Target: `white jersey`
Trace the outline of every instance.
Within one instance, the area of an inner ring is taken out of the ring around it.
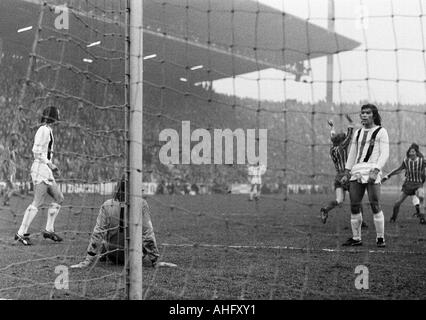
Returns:
[[[355,180],[360,179],[362,183],[367,183],[370,170],[378,168],[380,171],[377,178],[376,183],[380,183],[381,179],[381,171],[389,157],[389,137],[386,129],[382,127],[378,132],[376,137],[373,142],[371,138],[374,131],[380,127],[376,126],[368,129],[362,128],[357,130],[354,135],[345,168],[351,170],[351,180]],[[374,147],[368,160],[366,158],[370,144]]]
[[[249,166],[248,169],[248,173],[250,180],[251,184],[261,184],[261,177],[266,171],[266,166],[264,165],[259,165],[257,166]]]
[[[51,185],[54,181],[52,170],[47,165],[52,163],[53,149],[54,141],[52,132],[51,127],[45,124],[39,127],[35,136],[34,140],[34,144],[32,150],[34,156],[34,160],[33,164],[31,168],[31,176],[34,184],[38,184],[42,182]]]

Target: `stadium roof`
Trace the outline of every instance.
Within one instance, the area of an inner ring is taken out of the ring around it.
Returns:
[[[360,43],[312,24],[307,21],[250,0],[144,0],[144,56],[157,55],[152,59],[147,59],[144,65],[144,79],[156,84],[165,84],[163,79],[176,76],[186,78],[189,83],[194,83],[225,78],[268,68],[273,68],[292,71],[296,63],[306,60],[354,49]],[[34,31],[17,35],[17,29],[31,25],[35,28],[38,19],[37,0],[0,0],[0,39],[3,39],[3,47],[12,51],[16,50],[29,52],[33,41]],[[75,13],[97,20],[123,26],[124,15],[118,13],[124,9],[123,0],[105,0],[75,1],[71,2]],[[70,30],[72,34],[86,31],[83,27],[81,30]],[[106,9],[103,15],[98,14],[100,7]],[[167,80],[170,84],[176,82],[172,78]],[[65,1],[49,1],[59,4]],[[86,8],[88,2],[92,8]],[[69,26],[74,29],[74,23]]]

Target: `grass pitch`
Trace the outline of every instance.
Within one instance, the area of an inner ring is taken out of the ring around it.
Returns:
[[[375,244],[375,232],[372,214],[365,203],[365,219],[370,227],[363,231],[363,246],[354,248],[341,247],[341,243],[351,236],[348,202],[332,211],[326,225],[322,224],[319,217],[319,208],[326,202],[333,199],[333,195],[290,195],[286,202],[281,195],[264,195],[260,201],[249,202],[246,195],[175,195],[149,196],[147,200],[151,208],[154,227],[162,261],[175,263],[179,267],[153,269],[148,261],[143,262],[143,287],[145,299],[263,299],[426,299],[426,226],[420,225],[412,215],[414,211],[408,200],[401,208],[398,223],[388,224],[395,195],[384,195],[382,202],[386,220],[385,229],[387,248],[377,248]],[[46,221],[46,209],[40,210],[30,229],[34,246],[24,247],[14,241],[13,237],[21,222],[23,213],[31,199],[12,198],[11,207],[0,207],[0,298],[17,299],[125,299],[125,268],[101,261],[89,269],[77,270],[64,268],[83,260],[100,205],[108,198],[100,195],[81,194],[77,195],[65,195],[65,201],[56,222],[56,231],[65,238],[62,243],[55,243],[40,237]],[[361,264],[369,269],[362,281],[355,270]],[[357,280],[363,283],[365,289],[356,289]],[[67,271],[69,283],[61,282]]]

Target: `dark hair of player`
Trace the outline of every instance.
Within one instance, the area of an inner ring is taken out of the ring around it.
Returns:
[[[378,111],[378,109],[375,105],[371,104],[366,104],[361,107],[361,111],[365,109],[369,109],[372,111],[373,115],[373,120],[375,125],[381,126],[381,117]]]
[[[419,149],[419,145],[415,143],[412,143],[410,147],[408,149],[406,153],[407,158],[409,157],[409,153],[411,149],[415,150],[418,157],[423,157],[423,155],[420,151]]]
[[[45,123],[49,124],[59,120],[59,109],[54,106],[49,106],[43,110],[41,121],[41,123]]]
[[[338,145],[344,141],[346,137],[346,134],[344,133],[337,133],[339,134],[335,134],[331,139],[331,143],[332,141],[333,145],[337,146]]]

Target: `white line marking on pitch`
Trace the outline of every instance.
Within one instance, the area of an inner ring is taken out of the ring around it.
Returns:
[[[307,248],[288,246],[266,246],[258,245],[260,246],[250,245],[231,245],[209,244],[178,244],[162,243],[163,246],[176,247],[193,247],[216,248],[244,249],[256,249],[254,250],[262,249],[283,250],[306,251],[315,251],[348,253],[367,253],[365,252],[374,253],[411,254],[415,254],[424,255],[426,252],[406,251],[384,250],[372,250],[374,249],[364,250],[356,249],[350,250],[327,248]]]

